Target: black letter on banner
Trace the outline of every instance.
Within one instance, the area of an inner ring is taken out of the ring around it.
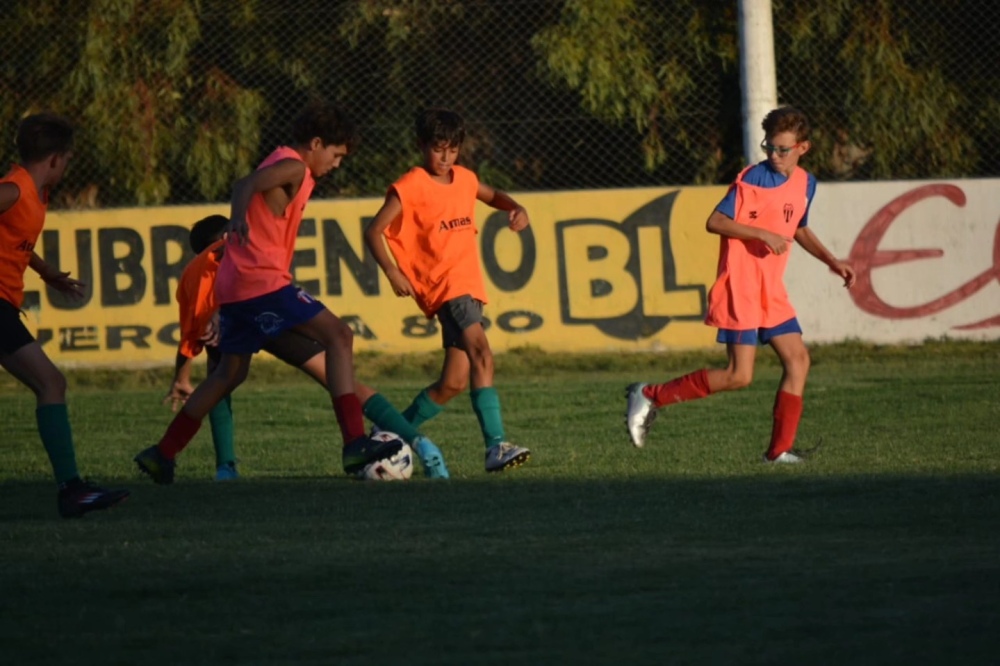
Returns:
[[[172,323],[164,326],[157,332],[157,340],[164,345],[172,347],[177,347],[180,341],[179,331],[180,327],[179,323]]]
[[[538,314],[528,311],[511,311],[501,314],[497,319],[497,323],[501,330],[510,333],[524,333],[536,330],[543,325],[543,318]],[[520,325],[516,325],[518,319],[524,320]]]
[[[59,328],[60,344],[60,351],[77,351],[98,350],[99,346],[97,340],[97,326],[83,326],[80,327]]]
[[[170,284],[171,279],[179,280],[186,264],[194,257],[194,253],[190,246],[188,228],[176,225],[168,226],[155,226],[151,228],[151,255],[152,261],[154,302],[158,305],[170,304],[173,300],[173,291]],[[167,246],[169,242],[177,243],[181,249],[181,256],[177,262],[171,263],[167,260]]]
[[[45,261],[63,271],[70,271],[71,277],[84,283],[83,290],[83,298],[78,300],[51,287],[46,284],[46,295],[49,302],[54,308],[64,310],[73,310],[81,308],[89,303],[93,295],[93,285],[92,236],[90,230],[79,230],[75,231],[76,257],[76,270],[71,266],[64,269],[61,260],[59,245],[59,232],[55,230],[45,230],[42,235],[43,243],[42,257]]]
[[[536,245],[531,226],[516,234],[521,243],[521,262],[514,271],[509,272],[500,267],[495,252],[495,245],[496,237],[500,231],[508,229],[508,213],[504,211],[496,211],[487,218],[482,231],[481,248],[483,264],[487,274],[492,282],[500,289],[507,292],[518,291],[526,285],[532,276],[536,260]]]
[[[152,329],[146,326],[136,325],[124,325],[122,326],[109,326],[107,330],[106,339],[106,348],[109,350],[118,350],[122,348],[123,341],[128,341],[133,343],[137,349],[147,349],[151,347],[146,340],[152,333]]]
[[[425,338],[433,336],[438,332],[437,324],[435,319],[428,319],[422,316],[408,316],[403,319],[403,327],[401,331],[404,337],[411,338]]]
[[[290,271],[293,276],[293,281],[300,287],[304,289],[312,296],[320,296],[320,280],[299,280],[296,276],[296,269],[302,267],[316,267],[316,251],[312,249],[294,250]],[[301,221],[296,237],[316,237],[316,223],[315,218],[306,218]]]
[[[105,306],[118,306],[135,304],[141,301],[146,285],[146,274],[141,264],[144,253],[143,239],[138,232],[128,228],[98,229],[98,239],[101,281],[101,304]],[[118,290],[115,277],[119,274],[127,275],[131,283],[124,289]],[[116,244],[126,244],[128,251],[123,257],[116,257],[114,253]]]
[[[332,296],[343,296],[343,285],[340,269],[340,262],[342,258],[364,294],[368,296],[379,295],[379,271],[377,263],[365,245],[360,258],[353,250],[336,219],[323,219],[324,242],[326,254],[326,294]],[[370,222],[371,218],[366,218],[361,221],[362,230]]]

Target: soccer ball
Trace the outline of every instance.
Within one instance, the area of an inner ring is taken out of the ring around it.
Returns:
[[[404,442],[397,434],[386,431],[379,431],[371,435],[371,439],[378,441],[387,442],[395,440],[402,442],[402,448],[392,457],[369,464],[362,470],[361,477],[366,480],[382,481],[407,480],[411,478],[413,471],[413,452],[410,446]]]

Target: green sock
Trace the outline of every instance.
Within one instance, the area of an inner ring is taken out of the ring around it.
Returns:
[[[48,404],[37,407],[36,412],[36,418],[40,437],[50,460],[57,483],[63,483],[79,476],[77,468],[71,428],[66,404]]]
[[[443,411],[443,406],[439,405],[431,399],[426,389],[424,389],[415,397],[410,405],[404,411],[402,415],[414,428],[418,428],[425,422],[435,417]]]
[[[209,412],[209,417],[217,467],[227,463],[235,463],[234,440],[234,425],[230,393]]]
[[[363,404],[363,414],[380,429],[395,433],[408,443],[412,443],[420,434],[414,426],[395,409],[389,401],[380,394],[376,393]]]
[[[486,447],[489,448],[504,441],[505,437],[501,416],[500,403],[496,390],[492,387],[485,387],[472,390],[470,394],[473,408],[479,421],[484,438]]]

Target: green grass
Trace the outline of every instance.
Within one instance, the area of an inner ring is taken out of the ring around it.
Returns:
[[[0,376],[0,664],[529,664],[596,663],[785,664],[996,663],[1000,640],[997,592],[1000,587],[1000,344],[935,342],[912,348],[883,348],[857,344],[816,348],[799,442],[824,441],[822,452],[806,466],[774,468],[758,463],[770,430],[770,410],[780,370],[764,350],[751,388],[671,408],[661,414],[643,451],[629,447],[621,421],[623,385],[635,379],[663,380],[721,358],[717,354],[556,356],[525,349],[498,357],[498,379],[509,436],[534,450],[530,464],[509,474],[486,476],[475,420],[464,395],[425,429],[447,455],[453,481],[368,484],[348,480],[339,474],[339,434],[323,391],[276,364],[259,364],[234,399],[241,481],[215,485],[208,432],[201,433],[181,457],[176,485],[160,488],[134,476],[129,458],[159,437],[170,415],[158,402],[166,386],[166,371],[70,373],[70,402],[81,470],[102,481],[131,487],[131,500],[117,509],[73,522],[58,519],[47,463],[35,431],[32,397]],[[439,358],[422,356],[359,358],[359,373],[401,407],[437,370]]]

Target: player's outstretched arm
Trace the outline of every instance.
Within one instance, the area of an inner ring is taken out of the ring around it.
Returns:
[[[728,216],[714,209],[706,223],[706,230],[711,233],[743,240],[757,240],[766,244],[772,252],[779,255],[788,251],[792,238],[779,235],[761,228],[738,223]]]
[[[530,224],[529,216],[525,208],[519,204],[509,195],[505,192],[480,182],[477,194],[477,199],[496,209],[508,212],[509,228],[513,231],[520,232]]]
[[[851,266],[835,257],[822,243],[814,233],[807,227],[800,227],[795,234],[795,241],[813,256],[829,266],[830,270],[842,278],[847,289],[854,285],[856,278],[855,272]]]
[[[241,245],[246,245],[249,237],[249,229],[246,219],[247,210],[253,194],[262,193],[270,209],[276,214],[280,215],[298,192],[305,177],[306,167],[302,161],[290,158],[281,160],[262,169],[258,169],[249,175],[239,180],[234,184],[231,203],[230,221],[227,227],[227,233],[233,234]]]
[[[68,295],[75,299],[83,299],[85,283],[70,277],[70,273],[61,271],[47,262],[33,251],[29,262],[29,267],[36,272],[45,283],[60,292]]]
[[[394,262],[385,244],[384,234],[390,225],[402,218],[402,203],[394,189],[388,193],[382,206],[365,231],[365,242],[380,267],[392,286],[394,293],[398,296],[414,296],[414,291],[411,283]]]

